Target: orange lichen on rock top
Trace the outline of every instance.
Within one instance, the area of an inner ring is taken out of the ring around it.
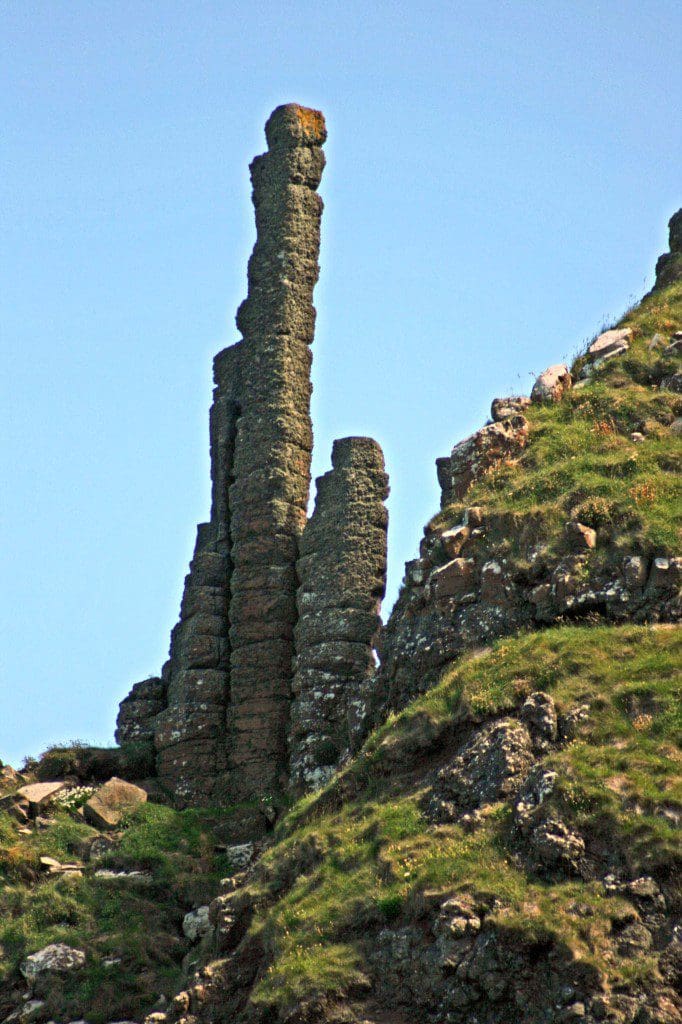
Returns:
[[[326,137],[326,129],[324,117],[320,111],[314,109],[298,106],[296,109],[296,116],[304,132],[323,142]]]

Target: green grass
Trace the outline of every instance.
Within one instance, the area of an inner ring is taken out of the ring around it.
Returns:
[[[562,529],[568,517],[586,511],[581,520],[589,526],[589,502],[598,497],[603,514],[601,523],[611,540],[640,547],[655,554],[678,549],[682,535],[682,438],[671,435],[668,428],[672,420],[682,415],[682,396],[656,388],[662,377],[680,369],[680,361],[658,349],[650,350],[647,343],[657,331],[667,339],[672,331],[682,329],[682,284],[678,283],[644,301],[619,321],[635,331],[631,347],[625,356],[606,362],[583,387],[570,392],[556,405],[531,405],[525,414],[530,422],[530,440],[518,463],[497,467],[470,489],[465,502],[498,513],[537,514],[543,539],[551,549],[561,547]],[[432,522],[446,527],[460,520],[465,506],[460,502],[443,511]],[[633,444],[629,435],[644,428],[645,441]],[[582,357],[576,360],[572,369],[577,374],[585,363]]]
[[[92,866],[151,871],[152,884],[144,886],[98,880],[88,873],[82,878],[51,878],[39,873],[39,857],[46,854],[64,862],[80,860],[82,842],[97,833],[59,809],[54,812],[55,824],[30,836],[20,836],[6,814],[0,813],[0,994],[18,980],[18,967],[24,957],[52,942],[63,942],[87,952],[86,969],[52,987],[47,1001],[50,1015],[57,1020],[78,1018],[87,1010],[87,1021],[97,1024],[113,1019],[140,1019],[162,992],[171,995],[179,983],[182,959],[189,947],[181,932],[182,915],[195,904],[209,901],[217,892],[219,879],[230,872],[226,857],[214,854],[211,826],[216,815],[210,812],[178,811],[148,803],[135,812],[125,824],[120,846]],[[106,957],[120,959],[120,963],[104,966]]]
[[[376,731],[356,759],[320,793],[299,802],[279,826],[279,842],[263,856],[253,891],[264,905],[252,927],[263,932],[272,963],[253,991],[253,1000],[281,1007],[334,992],[339,998],[364,973],[365,937],[388,925],[408,922],[424,891],[468,892],[492,906],[493,896],[499,902],[490,919],[531,942],[535,932],[551,935],[571,950],[573,955],[616,985],[633,971],[610,947],[611,918],[625,903],[606,896],[601,883],[568,879],[552,882],[529,873],[515,850],[508,804],[490,805],[478,829],[468,834],[458,825],[431,827],[421,811],[427,767],[454,729],[517,708],[528,693],[539,688],[551,692],[561,710],[588,703],[591,711],[576,740],[549,756],[547,764],[559,772],[560,784],[552,798],[564,819],[579,828],[589,843],[607,843],[614,865],[634,874],[647,872],[669,882],[680,867],[679,834],[661,813],[664,808],[682,808],[680,695],[682,652],[682,629],[674,627],[562,627],[498,642],[481,657],[464,657],[447,669],[438,685]],[[644,957],[637,970],[653,977],[654,962]],[[592,908],[590,917],[575,914],[576,903]]]

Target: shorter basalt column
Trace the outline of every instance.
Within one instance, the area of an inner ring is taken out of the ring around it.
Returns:
[[[300,583],[297,596],[299,618],[295,630],[296,657],[289,736],[290,754],[290,787],[297,793],[323,785],[353,743],[353,735],[363,714],[363,691],[376,668],[374,649],[381,628],[380,607],[385,593],[388,513],[384,503],[388,495],[388,479],[380,446],[370,438],[351,437],[333,442],[332,470],[318,479],[315,508],[302,536],[297,570]]]

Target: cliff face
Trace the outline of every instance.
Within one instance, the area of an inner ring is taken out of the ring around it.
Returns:
[[[276,109],[265,127],[269,150],[250,165],[258,237],[248,267],[249,294],[236,313],[242,340],[216,356],[214,400],[210,416],[212,502],[210,523],[200,525],[178,623],[172,633],[169,659],[160,678],[139,683],[120,707],[117,742],[154,739],[158,778],[179,803],[228,803],[275,797],[291,784],[299,791],[327,777],[351,745],[350,711],[355,691],[371,671],[385,580],[387,515],[383,503],[388,492],[381,451],[371,439],[350,438],[335,444],[332,473],[318,482],[318,507],[306,526],[313,435],[310,417],[311,357],[315,317],[312,295],[317,278],[322,202],[317,192],[324,166],[325,123],[320,112],[290,104]],[[329,559],[338,560],[336,579]]]

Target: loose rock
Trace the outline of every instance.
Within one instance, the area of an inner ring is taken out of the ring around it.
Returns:
[[[125,815],[147,801],[147,793],[139,787],[117,778],[112,778],[99,789],[84,805],[84,814],[87,821],[96,827],[106,830],[112,830],[118,826]]]
[[[543,371],[536,380],[531,393],[531,400],[536,403],[560,401],[563,396],[572,386],[572,376],[566,364],[556,364]]]
[[[46,946],[41,950],[28,956],[20,965],[20,972],[32,986],[41,975],[56,973],[66,973],[80,969],[85,965],[86,953],[62,943],[56,943]]]

